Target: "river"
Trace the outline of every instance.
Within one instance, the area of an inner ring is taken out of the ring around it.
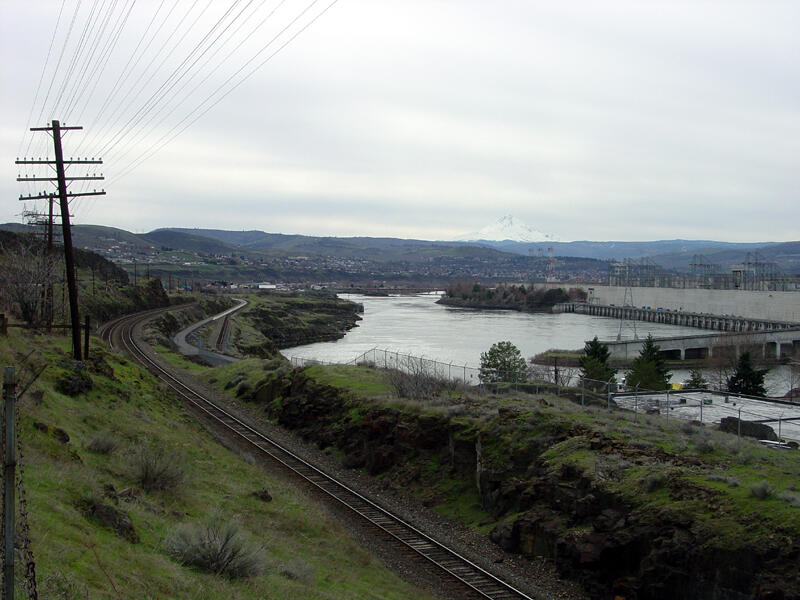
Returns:
[[[621,322],[616,319],[570,313],[557,314],[452,308],[437,304],[438,294],[411,295],[380,297],[342,294],[342,298],[364,304],[363,320],[340,340],[306,345],[282,350],[285,356],[291,358],[312,359],[324,362],[350,362],[373,348],[403,353],[460,366],[479,367],[481,352],[488,350],[494,342],[508,340],[518,347],[524,357],[528,358],[550,349],[578,350],[583,348],[585,341],[596,336],[601,340],[616,340]],[[639,339],[651,334],[656,338],[698,333],[699,329],[649,322],[627,322],[622,333],[623,339],[633,339],[633,324]],[[771,370],[766,382],[771,394],[784,394],[789,388],[788,366]],[[672,381],[681,382],[688,378],[688,370],[674,370]]]

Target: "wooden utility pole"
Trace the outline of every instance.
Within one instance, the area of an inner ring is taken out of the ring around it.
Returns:
[[[75,360],[81,360],[81,326],[79,312],[76,276],[70,223],[69,202],[70,198],[81,196],[104,195],[105,191],[97,191],[77,193],[70,193],[67,189],[68,182],[94,180],[103,180],[103,176],[96,175],[80,177],[66,177],[65,165],[82,164],[102,164],[102,160],[90,159],[65,161],[63,157],[62,142],[62,132],[70,130],[82,130],[80,126],[67,127],[61,125],[58,120],[53,120],[50,127],[31,128],[31,131],[44,131],[51,132],[54,141],[55,161],[45,160],[17,160],[14,164],[40,164],[55,165],[57,177],[18,177],[16,181],[45,181],[57,183],[62,225],[62,236],[63,240],[70,308],[73,354]],[[52,194],[43,193],[26,197],[20,196],[20,200],[52,199]]]

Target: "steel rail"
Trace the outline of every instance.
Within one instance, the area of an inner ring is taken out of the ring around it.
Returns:
[[[227,344],[228,335],[230,330],[230,315],[226,315],[221,326],[216,342],[215,347],[217,351],[222,352],[224,351]]]
[[[118,319],[103,329],[103,336],[113,346],[113,339],[117,331],[123,348],[137,361],[167,384],[176,394],[217,423],[303,479],[319,490],[390,536],[485,599],[490,600],[534,600],[532,598],[421,531],[280,445],[188,386],[147,354],[137,343],[133,335],[133,327],[165,309],[157,309]]]

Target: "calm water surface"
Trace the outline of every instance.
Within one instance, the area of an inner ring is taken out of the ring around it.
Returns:
[[[458,365],[479,366],[481,353],[498,341],[508,340],[515,344],[526,359],[549,349],[580,350],[586,341],[596,335],[601,341],[616,340],[620,323],[615,319],[570,313],[564,314],[522,313],[514,311],[490,311],[452,308],[436,304],[440,296],[433,294],[410,296],[373,297],[346,294],[342,298],[364,304],[363,320],[340,340],[306,345],[283,350],[284,356],[319,360],[326,362],[350,362],[373,348],[398,352]],[[699,333],[698,329],[657,323],[635,322],[636,332],[641,339],[650,333],[656,338]],[[792,376],[787,367],[778,367],[769,372],[766,383],[771,394],[784,394],[792,385]],[[672,380],[680,382],[689,378],[688,370],[674,370]],[[633,339],[632,321],[622,332],[624,339]],[[717,380],[717,375],[708,372],[705,378]]]
[[[526,358],[550,349],[582,349],[586,340],[596,336],[601,340],[615,340],[619,330],[619,320],[571,313],[563,314],[523,313],[515,311],[494,311],[452,308],[436,304],[439,295],[428,294],[411,296],[370,297],[357,295],[341,295],[346,299],[364,304],[363,320],[341,340],[306,345],[284,350],[283,354],[289,357],[311,358],[331,362],[347,362],[374,348],[390,350],[461,365],[477,366],[482,352],[498,341],[508,340],[515,344]],[[667,337],[687,333],[696,334],[698,329],[653,323],[636,322],[636,332],[640,338],[652,333],[654,337]],[[622,337],[633,338],[633,330],[625,327]]]

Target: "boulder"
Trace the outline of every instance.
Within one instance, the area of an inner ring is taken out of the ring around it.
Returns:
[[[758,423],[742,420],[741,421],[736,417],[723,417],[718,428],[722,431],[733,434],[738,434],[741,423],[741,435],[762,440],[778,441],[778,437],[773,428],[763,423]]]

